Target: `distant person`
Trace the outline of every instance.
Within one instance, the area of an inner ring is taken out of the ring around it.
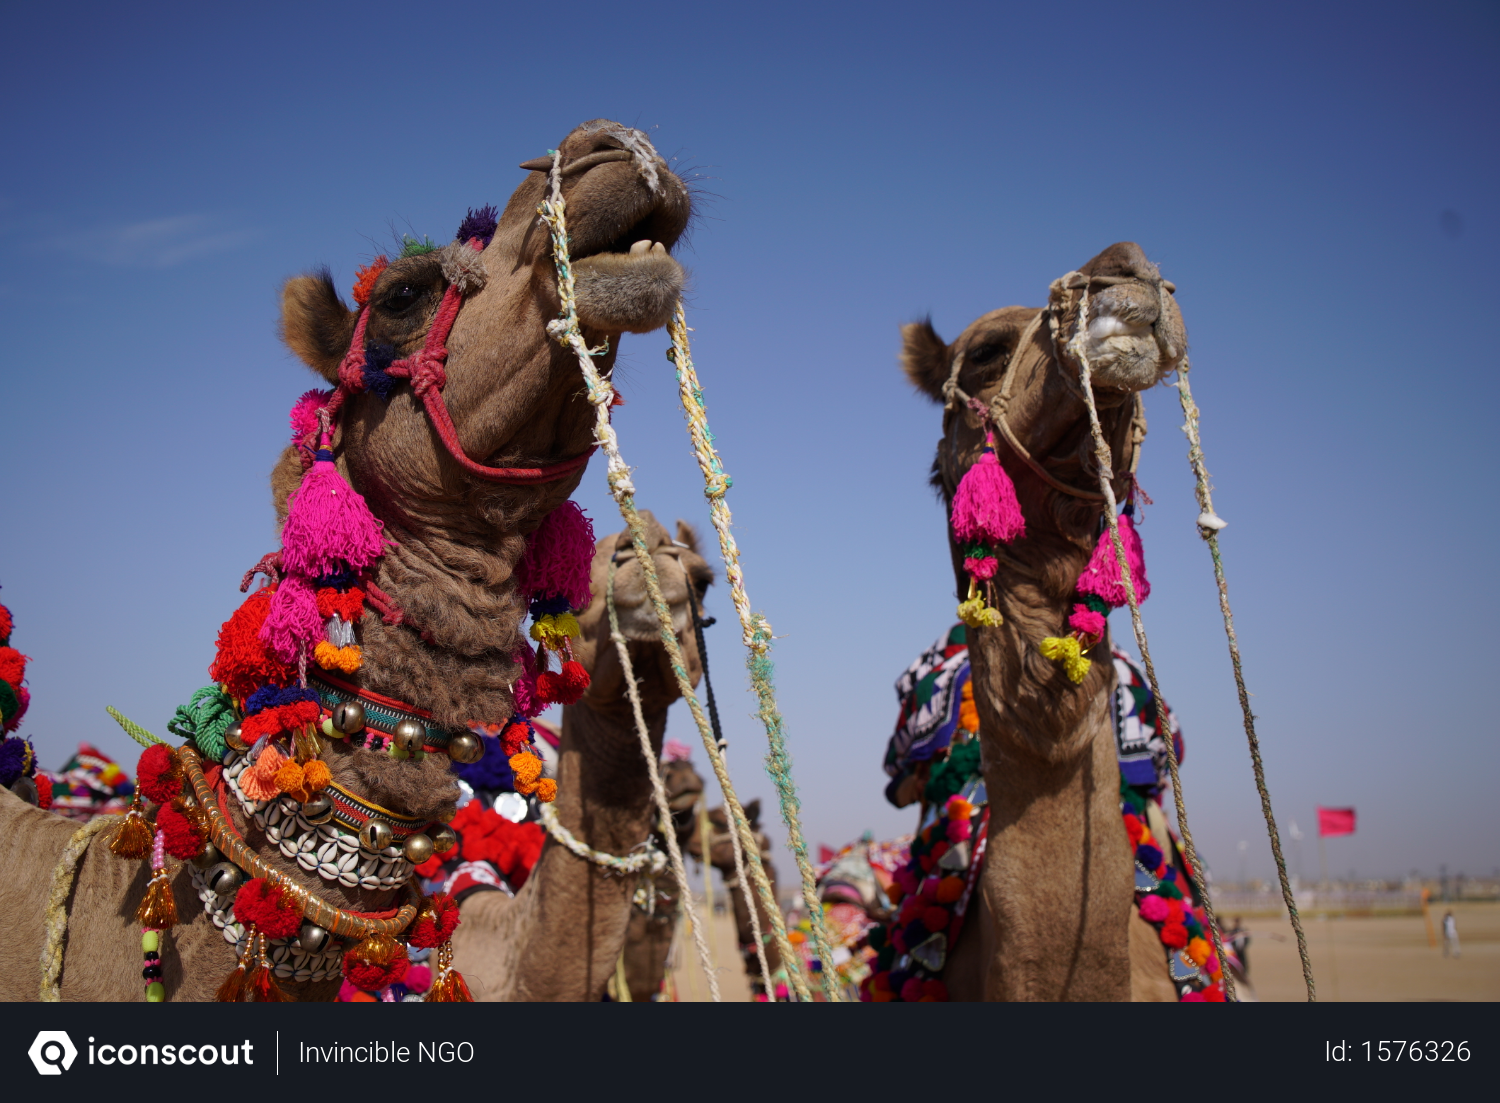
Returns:
[[[1450,956],[1454,958],[1460,957],[1460,951],[1456,920],[1450,909],[1445,914],[1442,921],[1443,938],[1444,944],[1443,952],[1445,957]]]
[[[1240,975],[1248,980],[1248,949],[1251,939],[1250,933],[1243,927],[1241,917],[1235,916],[1231,921],[1230,927],[1222,933],[1223,941],[1229,945],[1238,962]]]

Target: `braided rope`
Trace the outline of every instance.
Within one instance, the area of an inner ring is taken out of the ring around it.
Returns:
[[[663,598],[642,521],[633,501],[634,489],[608,414],[615,392],[594,367],[593,354],[582,337],[577,316],[573,273],[569,257],[564,200],[561,191],[560,155],[553,160],[550,194],[537,208],[551,231],[561,316],[547,324],[548,334],[576,354],[584,380],[587,400],[595,407],[595,439],[606,454],[608,487],[631,533],[632,543],[661,632],[661,638],[682,695],[692,713],[737,832],[751,857],[750,876],[771,918],[774,933],[785,961],[797,961],[765,873],[744,813],[728,775],[724,760],[693,690],[673,627],[671,610]],[[793,986],[802,1001],[812,1002],[805,981],[795,969],[792,973]]]
[[[661,824],[661,831],[667,844],[670,865],[690,924],[701,963],[709,982],[713,1002],[721,1002],[716,976],[711,964],[711,954],[701,925],[698,920],[666,793],[651,742],[625,637],[620,629],[614,596],[617,565],[612,556],[608,568],[606,604],[612,640],[623,669],[625,684],[642,750],[646,763]]]
[[[1257,788],[1277,869],[1283,899],[1296,935],[1299,955],[1309,1003],[1317,1000],[1306,938],[1291,887],[1269,793],[1265,781],[1263,765],[1247,689],[1245,684],[1216,528],[1201,522],[1208,520],[1220,524],[1213,509],[1209,479],[1199,434],[1200,412],[1192,397],[1188,380],[1190,365],[1185,355],[1180,366],[1177,387],[1186,420],[1183,429],[1189,443],[1189,458],[1195,477],[1195,493],[1201,509],[1199,531],[1210,550],[1232,665]]]
[[[149,748],[154,744],[167,742],[124,716],[112,706],[106,706],[106,711],[122,728],[131,738],[144,747]]]
[[[617,876],[625,876],[644,872],[659,873],[667,866],[667,856],[651,844],[649,838],[629,854],[623,857],[592,849],[571,833],[558,819],[553,804],[541,804],[540,822],[554,839],[577,857],[595,864]]]
[[[1154,699],[1159,703],[1163,701],[1140,613],[1138,597],[1119,532],[1116,501],[1109,473],[1113,471],[1112,452],[1103,434],[1095,402],[1086,347],[1088,320],[1089,291],[1086,285],[1083,289],[1075,332],[1067,346],[1079,360],[1082,395],[1088,412],[1096,456],[1100,488],[1106,499],[1104,514],[1128,599],[1134,633]],[[1165,741],[1177,819],[1194,884],[1203,903],[1214,948],[1217,955],[1228,999],[1236,1001],[1233,982],[1224,953],[1219,926],[1206,887],[1187,818],[1174,740],[1168,732]]]
[[[61,1001],[60,992],[65,940],[68,926],[67,898],[72,890],[79,862],[95,835],[121,822],[125,817],[116,815],[101,815],[83,825],[71,836],[53,870],[51,886],[45,915],[44,942],[39,960],[41,975],[38,998],[42,1002],[56,1003]]]
[[[693,449],[705,479],[705,496],[709,499],[712,523],[717,533],[732,598],[741,624],[743,641],[748,651],[747,664],[769,746],[765,765],[777,791],[781,815],[788,832],[788,842],[800,874],[803,900],[809,914],[814,950],[825,966],[822,975],[824,991],[830,1002],[843,999],[831,966],[832,950],[823,920],[823,912],[800,823],[800,803],[792,775],[783,722],[775,696],[772,664],[769,658],[771,626],[763,615],[752,613],[739,561],[739,550],[731,528],[731,515],[724,498],[733,481],[724,470],[707,423],[703,394],[691,357],[685,314],[680,302],[668,327],[674,344],[669,356],[676,368],[679,391]]]

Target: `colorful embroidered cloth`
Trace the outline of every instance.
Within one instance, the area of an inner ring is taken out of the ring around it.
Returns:
[[[99,815],[125,813],[134,792],[134,786],[129,775],[108,756],[88,743],[82,743],[74,756],[57,772],[46,771],[52,782],[53,811],[80,821],[88,821]]]
[[[1129,655],[1117,647],[1112,647],[1112,654],[1118,682],[1112,709],[1122,778],[1131,786],[1159,790],[1166,785],[1169,773],[1165,740],[1161,734],[1157,708],[1144,672]],[[1164,701],[1160,711],[1165,717],[1166,727],[1174,737],[1176,753],[1180,764],[1184,749],[1178,721]]]
[[[959,623],[917,659],[898,679],[895,686],[900,711],[894,733],[888,742],[884,766],[887,775],[898,780],[917,763],[930,760],[948,747],[958,726],[964,686],[970,681],[966,627]]]

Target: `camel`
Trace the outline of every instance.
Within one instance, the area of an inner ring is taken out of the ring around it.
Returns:
[[[573,652],[592,678],[581,700],[563,709],[557,812],[564,825],[595,849],[623,855],[653,836],[658,821],[647,771],[606,612],[606,590],[610,560],[616,561],[615,600],[655,754],[660,755],[668,708],[680,695],[627,530],[598,541],[591,571],[592,602],[578,617],[583,633]],[[560,846],[549,845],[515,899],[500,891],[475,893],[462,903],[462,923],[453,938],[455,961],[478,1001],[501,998],[599,1000],[615,972],[632,920],[632,901],[649,880],[674,903],[679,893],[669,870],[620,878],[588,864]],[[700,596],[714,578],[690,527],[679,522],[676,542],[648,511],[643,511],[663,596],[670,606],[692,684],[702,675],[695,639],[689,628],[688,586]],[[554,949],[547,974],[534,972],[520,955],[535,951],[515,933],[535,924],[551,929]],[[668,771],[668,792],[692,783],[678,771]]]
[[[1122,827],[1118,763],[1108,708],[1114,684],[1107,629],[1080,656],[1094,660],[1079,682],[1038,648],[1045,638],[1066,637],[1079,600],[1074,586],[1095,548],[1103,516],[1088,421],[1078,384],[1079,366],[1067,344],[1081,326],[1103,431],[1112,449],[1116,496],[1125,501],[1144,427],[1137,395],[1176,370],[1187,340],[1171,287],[1136,244],[1119,242],[1053,284],[1047,308],[1008,307],[984,314],[948,345],[927,321],[904,326],[902,364],[912,385],[946,409],[931,480],[951,512],[961,478],[983,455],[989,421],[995,455],[1012,481],[1025,525],[1024,536],[997,548],[994,579],[979,591],[1004,621],[970,628],[970,651],[990,812],[987,859],[964,936],[948,955],[941,977],[955,1000],[1078,1000],[1175,999],[1155,930],[1135,913],[1132,845]],[[961,593],[971,585],[966,553],[950,529],[950,548]],[[1088,315],[1078,316],[1085,288]]]
[[[528,173],[501,214],[471,211],[452,246],[408,250],[382,270],[366,270],[355,295],[365,312],[346,307],[327,272],[290,279],[282,294],[281,331],[286,344],[331,385],[365,370],[363,389],[349,389],[328,465],[363,497],[389,542],[367,574],[369,607],[354,610],[363,665],[347,676],[357,689],[427,710],[427,731],[458,753],[470,721],[504,722],[514,711],[526,612],[514,575],[528,538],[577,486],[592,448],[594,413],[581,394],[576,358],[546,333],[560,309],[549,236],[536,211],[556,167],[566,199],[580,323],[601,372],[612,371],[622,332],[649,332],[666,323],[685,276],[670,252],[690,221],[688,191],[640,133],[603,119],[574,128],[554,154],[521,165]],[[483,977],[487,997],[506,999],[597,998],[620,950],[629,896],[618,880],[552,846],[519,900],[493,925],[509,956],[504,973]],[[59,990],[64,1000],[141,1000],[141,932],[133,917],[148,888],[148,864],[114,857],[107,831],[93,837],[76,865]],[[0,826],[8,842],[0,862],[1,1000],[36,1000],[52,873],[78,825],[0,793]],[[601,850],[624,854],[642,842],[651,829],[638,745],[618,745],[575,729],[564,749],[559,820],[580,839]],[[443,753],[401,757],[309,732],[337,784],[361,799],[424,822],[450,819],[458,789]],[[164,938],[160,978],[167,1000],[207,1000],[236,965],[235,948],[209,920],[187,864],[168,859],[165,868],[180,921]],[[394,871],[332,880],[285,859],[233,799],[226,812],[235,831],[271,870],[337,908],[367,913],[393,909],[403,900]],[[339,987],[340,939],[331,938],[316,970],[301,969],[281,984],[291,999],[332,999]],[[304,459],[293,446],[283,453],[270,478],[278,519],[287,523],[289,494],[303,481]],[[443,302],[462,303],[448,335],[446,364],[424,356]],[[412,363],[412,386],[375,370],[397,358]],[[432,410],[434,394],[452,419],[445,430]]]

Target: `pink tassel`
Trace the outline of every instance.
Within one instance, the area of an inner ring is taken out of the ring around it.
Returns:
[[[591,522],[576,503],[569,500],[548,514],[527,540],[527,549],[517,566],[515,577],[518,590],[531,597],[554,595],[564,597],[575,611],[585,609],[591,601],[590,575],[596,540]]]
[[[1104,634],[1106,623],[1105,617],[1082,604],[1075,604],[1068,621],[1070,627],[1086,636],[1100,637]]]
[[[292,443],[299,443],[319,428],[318,410],[327,404],[333,395],[333,390],[312,389],[305,392],[298,400],[290,412],[290,424],[293,431]]]
[[[338,473],[329,451],[323,449],[297,489],[289,498],[289,514],[282,532],[282,566],[284,571],[314,578],[348,569],[361,573],[381,556],[386,542],[382,534],[383,525],[371,513],[363,498]]]
[[[993,432],[986,436],[985,449],[978,461],[965,473],[958,486],[953,502],[951,523],[953,532],[960,543],[1008,544],[1025,535],[1025,522],[1016,495],[1014,485],[995,454]]]
[[[295,662],[304,643],[310,652],[317,642],[325,638],[323,620],[318,613],[316,593],[306,579],[298,575],[285,576],[272,596],[269,611],[259,633],[260,640],[284,662]]]
[[[982,558],[965,558],[963,565],[965,571],[981,580],[988,580],[993,578],[997,569],[998,563],[997,558],[987,556]]]
[[[512,686],[517,714],[526,717],[535,717],[545,710],[547,706],[539,697],[536,687],[537,670],[535,656],[529,644],[523,642],[512,657],[522,665],[522,672]]]
[[[1106,527],[1086,568],[1079,577],[1076,589],[1081,593],[1096,595],[1114,607],[1121,607],[1129,604],[1110,533]],[[1138,602],[1144,602],[1149,596],[1151,588],[1146,576],[1142,545],[1130,516],[1121,515],[1118,520],[1120,537]]]

